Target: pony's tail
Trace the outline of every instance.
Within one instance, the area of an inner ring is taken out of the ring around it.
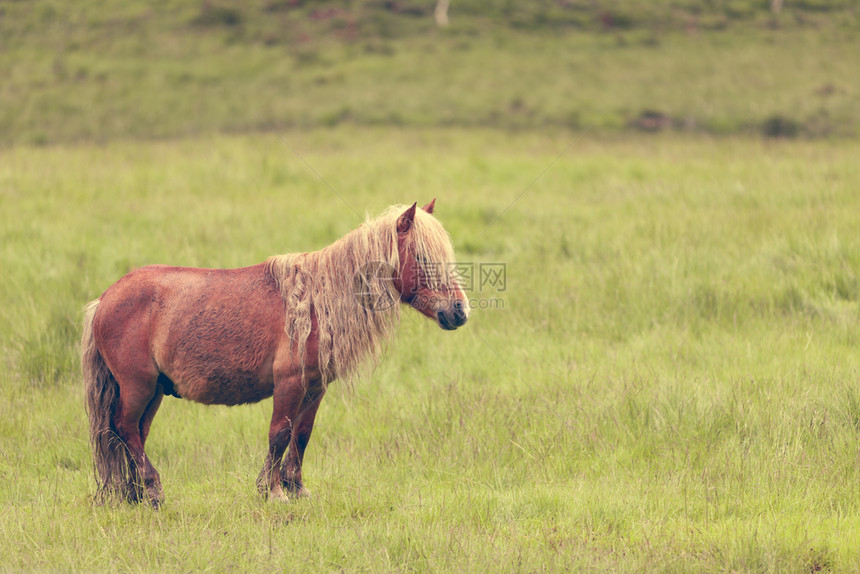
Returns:
[[[89,420],[89,437],[93,456],[95,476],[98,486],[96,497],[97,502],[117,500],[140,501],[143,494],[142,483],[126,446],[117,433],[113,421],[113,416],[118,405],[119,387],[96,345],[93,333],[93,324],[100,300],[96,299],[85,306],[81,344],[81,359],[86,398],[86,408]]]

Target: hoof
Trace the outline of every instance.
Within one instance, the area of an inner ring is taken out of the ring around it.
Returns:
[[[311,498],[312,494],[310,490],[303,486],[301,486],[298,490],[290,492],[291,496],[298,498]]]
[[[284,492],[280,485],[278,485],[268,493],[267,499],[269,503],[276,502],[289,502],[289,499]]]
[[[297,484],[293,482],[286,481],[282,483],[283,489],[287,492],[290,497],[297,498],[304,498],[312,496],[311,492],[302,484]]]
[[[159,510],[163,502],[164,498],[163,491],[160,484],[156,484],[147,488],[147,493],[146,502],[148,502],[154,510]]]

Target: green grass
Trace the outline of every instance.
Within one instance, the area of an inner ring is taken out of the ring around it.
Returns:
[[[46,1],[5,3],[0,23],[0,145],[173,138],[218,133],[240,133],[342,125],[413,127],[463,126],[517,129],[548,127],[587,131],[666,129],[717,134],[758,133],[812,137],[856,136],[860,119],[855,103],[860,93],[857,12],[850,2],[786,2],[785,12],[776,19],[767,12],[767,1],[689,2],[452,3],[452,26],[437,30],[427,9],[433,2],[398,2],[403,11],[388,10],[385,3],[354,2],[345,10],[314,4],[292,8],[282,1],[253,2],[242,7],[174,0],[156,3],[78,2],[75,6]],[[661,118],[656,124],[646,121],[650,114]]]
[[[0,5],[0,442],[0,570],[5,571],[548,571],[860,572],[860,330],[860,273],[857,9],[850,0],[796,0],[774,16],[765,1],[453,1],[447,30],[434,27],[431,2],[191,2],[39,1]],[[372,376],[350,392],[336,383],[324,401],[306,459],[305,478],[313,499],[268,505],[253,485],[265,451],[271,402],[226,409],[167,399],[155,420],[147,451],[162,475],[167,498],[163,509],[96,506],[76,348],[82,307],[130,269],[150,263],[219,267],[247,266],[275,253],[322,248],[359,224],[362,214],[432,197],[464,263],[506,263],[507,290],[475,284],[471,297],[485,304],[462,330],[448,334],[406,309],[400,332]]]
[[[0,163],[0,513],[2,570],[160,571],[225,570],[667,571],[839,572],[860,570],[860,393],[857,388],[860,248],[858,141],[809,142],[690,136],[578,136],[562,131],[506,131],[471,129],[399,129],[344,126],[332,130],[283,132],[285,138],[356,211],[375,213],[390,203],[437,199],[437,214],[451,232],[461,261],[507,263],[507,290],[475,289],[474,298],[501,298],[504,309],[476,310],[465,328],[449,334],[405,310],[401,331],[373,376],[350,393],[336,383],[323,403],[306,459],[305,478],[315,498],[281,505],[264,503],[253,484],[263,458],[271,402],[227,409],[167,399],[155,420],[147,451],[164,478],[165,508],[95,507],[76,351],[80,308],[128,270],[151,262],[226,267],[256,263],[272,253],[323,247],[359,223],[359,218],[273,134],[201,137],[182,140],[7,148]]]

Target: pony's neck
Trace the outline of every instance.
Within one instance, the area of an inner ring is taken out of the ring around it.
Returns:
[[[278,284],[286,307],[285,329],[297,347],[303,362],[307,364],[306,349],[311,330],[313,313],[317,326],[318,365],[325,383],[336,378],[352,380],[359,374],[365,364],[375,364],[399,323],[399,296],[393,290],[391,271],[399,265],[396,234],[381,232],[367,223],[328,246],[318,251],[272,257],[266,265]]]

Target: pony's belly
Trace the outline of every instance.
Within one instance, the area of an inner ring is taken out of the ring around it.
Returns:
[[[183,377],[178,380],[172,378],[176,394],[183,398],[206,404],[234,405],[248,403],[254,403],[272,396],[273,392],[273,380],[262,380],[258,375],[249,373],[222,371]]]

